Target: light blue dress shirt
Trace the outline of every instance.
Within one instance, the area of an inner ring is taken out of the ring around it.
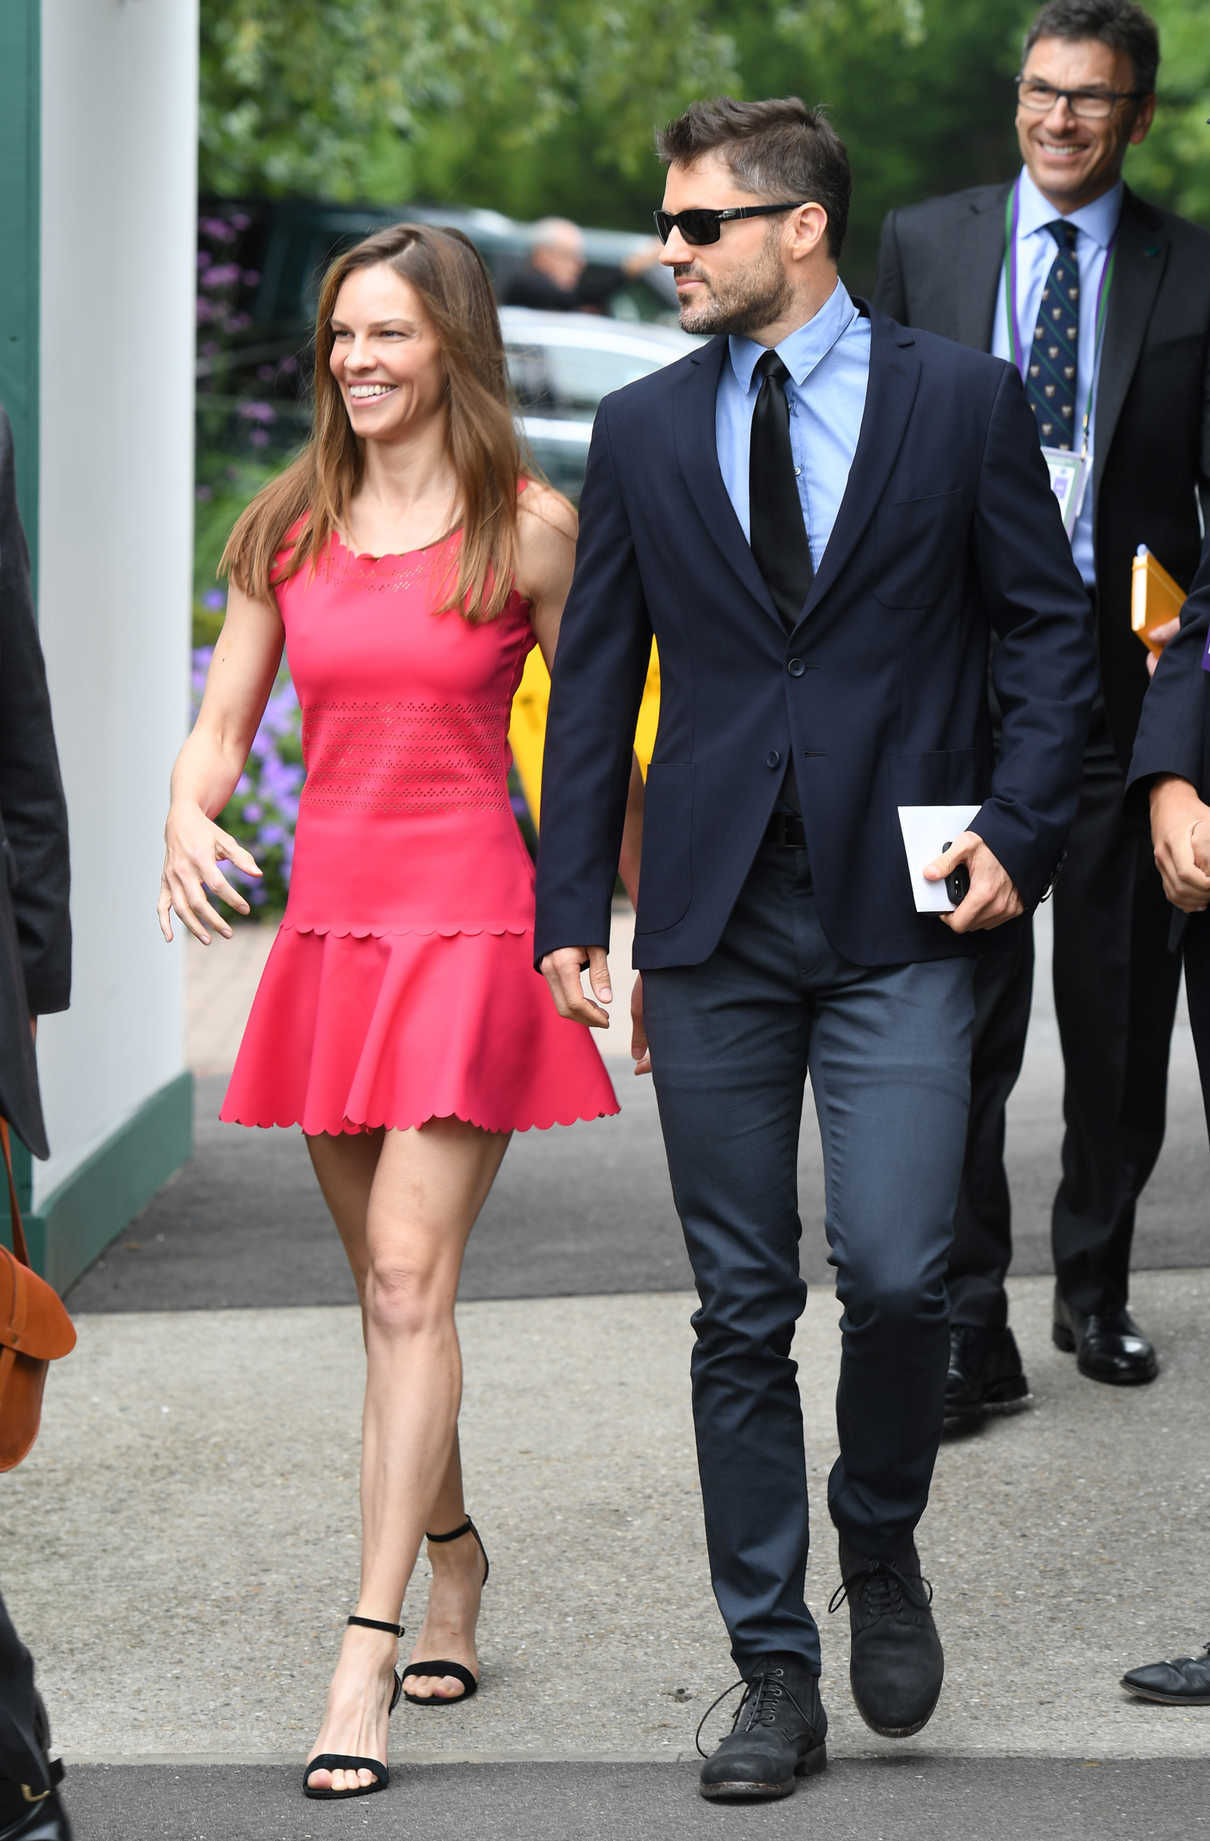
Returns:
[[[775,347],[791,378],[786,385],[792,455],[813,563],[818,570],[847,482],[858,439],[867,390],[870,356],[870,321],[859,312],[840,280],[816,315]],[[745,537],[750,538],[749,493],[749,454],[752,416],[760,386],[754,368],[766,348],[744,336],[729,337],[729,360],[722,365],[716,397],[716,446],[723,480]]]
[[[1100,354],[1096,351],[1096,308],[1102,271],[1119,221],[1124,186],[1120,182],[1091,203],[1066,216],[1077,229],[1075,253],[1079,273],[1080,299],[1077,357],[1075,448],[1081,448],[1084,411],[1092,388],[1092,408],[1089,425],[1089,464],[1095,454],[1096,380]],[[1042,288],[1059,246],[1045,227],[1062,214],[1042,194],[1024,168],[1020,177],[1020,209],[1016,241],[1017,289],[1017,325],[1023,354],[1028,352],[1036,324]],[[1087,586],[1095,585],[1093,538],[1093,496],[1090,480],[1072,538],[1073,557]],[[1006,275],[1002,264],[993,331],[992,353],[1011,362],[1012,357],[1006,317]]]

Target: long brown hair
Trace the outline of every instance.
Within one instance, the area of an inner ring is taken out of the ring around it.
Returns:
[[[337,297],[346,276],[362,268],[385,264],[415,289],[437,332],[448,385],[449,452],[457,482],[463,533],[456,576],[441,612],[457,607],[471,621],[491,620],[501,612],[511,592],[518,559],[517,502],[522,456],[510,402],[505,356],[496,307],[487,271],[474,245],[458,230],[406,223],[370,235],[331,263],[324,278],[316,314],[313,433],[303,453],[253,499],[234,526],[219,565],[243,591],[262,599],[309,562],[312,567],[343,523],[365,470],[364,444],[353,433],[329,360],[333,345],[331,322]],[[284,567],[273,568],[289,529],[304,519]]]

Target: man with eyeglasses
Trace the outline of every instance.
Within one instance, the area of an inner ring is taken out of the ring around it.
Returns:
[[[1021,370],[1057,491],[1063,493],[1073,554],[1096,615],[1101,683],[1086,752],[1082,800],[1054,895],[1054,995],[1065,1069],[1064,1142],[1051,1228],[1056,1278],[1052,1338],[1089,1380],[1120,1385],[1150,1382],[1158,1368],[1155,1350],[1127,1309],[1135,1207],[1161,1147],[1179,963],[1167,950],[1168,912],[1141,810],[1123,807],[1124,779],[1147,680],[1146,651],[1131,631],[1130,562],[1141,543],[1185,586],[1199,563],[1199,502],[1210,505],[1210,235],[1136,197],[1121,181],[1126,151],[1145,137],[1154,113],[1159,41],[1153,21],[1127,0],[1052,0],[1031,23],[1016,88],[1022,170],[1010,184],[980,187],[890,213],[884,226],[875,299],[893,317],[1009,359]],[[1029,1387],[1008,1318],[1004,1282],[1011,1256],[1011,1206],[1004,1164],[1005,1105],[1021,1068],[1030,1009],[1034,943],[1025,919],[978,965],[971,1123],[950,1269],[951,1353],[946,1402],[949,1429],[975,1430],[989,1414],[1029,1404]]]
[[[712,1581],[745,1691],[732,1730],[703,1765],[699,1788],[711,1800],[781,1797],[826,1762],[819,1631],[803,1597],[809,1527],[803,1425],[791,1344],[806,1295],[799,1268],[798,1139],[808,1076],[819,1120],[827,1186],[826,1230],[844,1311],[837,1416],[840,1453],[827,1492],[851,1634],[850,1685],[861,1716],[880,1734],[906,1737],[927,1723],[942,1688],[943,1656],[914,1539],[939,1446],[948,1341],[944,1275],[966,1131],[974,953],[984,933],[1036,903],[1054,870],[1074,808],[1095,670],[1089,614],[1016,373],[997,360],[900,327],[851,298],[837,274],[851,187],[846,151],[824,116],[794,98],[740,103],[726,98],[695,104],[657,138],[668,176],[656,222],[688,330],[717,335],[680,361],[604,399],[596,419],[582,499],[577,563],[555,662],[545,747],[535,946],[560,1014],[593,1027],[608,1021],[610,911],[636,719],[654,633],[661,661],[661,720],[648,776],[634,952],[643,977],[634,1052],[649,1050],[673,1188],[698,1286],[692,1398]],[[904,851],[899,807],[946,807],[919,858]],[[993,673],[1004,711],[1001,763],[993,771],[986,673],[991,633],[1000,635]],[[970,887],[920,913],[913,875],[939,885],[960,867]]]

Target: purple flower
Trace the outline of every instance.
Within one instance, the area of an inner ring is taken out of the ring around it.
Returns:
[[[251,219],[248,214],[241,212],[237,212],[232,215],[231,223],[235,231],[243,231],[250,225]]]
[[[202,603],[207,609],[216,610],[226,607],[226,596],[223,590],[218,588],[213,588],[205,592],[202,597]]]
[[[220,288],[239,283],[240,271],[238,264],[233,262],[211,265],[202,277],[202,285],[208,288]]]
[[[200,502],[204,503],[210,501],[213,497],[213,488],[208,485],[203,484],[196,487],[195,497]]]
[[[250,288],[256,286],[261,279],[260,272],[254,269],[248,269],[243,271],[240,278],[243,285]]]
[[[230,242],[234,236],[234,231],[223,218],[209,217],[199,221],[199,231],[209,237],[220,242]]]
[[[242,816],[245,823],[253,825],[259,823],[263,816],[264,807],[257,801],[253,800],[244,803]]]
[[[268,432],[261,428],[254,428],[249,435],[250,445],[257,448],[262,448],[268,445],[269,437]]]
[[[276,823],[271,823],[263,826],[259,834],[262,847],[271,848],[281,846],[286,842],[287,834],[284,827]]]
[[[274,422],[276,418],[276,411],[270,403],[264,401],[246,400],[239,404],[237,413],[245,419],[266,424]]]
[[[199,325],[211,322],[215,317],[215,310],[212,303],[200,296],[196,302],[196,320]]]

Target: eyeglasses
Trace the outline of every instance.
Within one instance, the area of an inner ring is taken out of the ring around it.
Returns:
[[[674,214],[657,209],[652,213],[660,242],[666,244],[673,229],[677,229],[686,243],[693,246],[711,245],[720,239],[722,224],[727,221],[771,215],[795,209],[808,200],[725,209],[693,208]]]
[[[1097,120],[1108,118],[1119,103],[1142,99],[1148,92],[1141,90],[1120,92],[1098,89],[1062,89],[1040,80],[1019,76],[1016,80],[1017,95],[1020,106],[1029,113],[1046,114],[1060,98],[1064,99],[1073,115],[1080,119]]]

